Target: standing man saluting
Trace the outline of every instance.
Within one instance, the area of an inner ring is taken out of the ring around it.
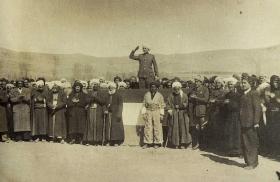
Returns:
[[[139,69],[138,73],[139,83],[139,88],[142,89],[148,89],[150,85],[150,83],[158,79],[159,75],[158,73],[158,69],[156,61],[154,55],[153,55],[149,53],[150,49],[145,46],[142,47],[143,53],[136,56],[135,53],[139,48],[139,46],[138,46],[133,50],[132,50],[128,58],[139,61]]]

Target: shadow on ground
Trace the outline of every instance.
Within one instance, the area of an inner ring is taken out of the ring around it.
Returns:
[[[228,165],[235,166],[243,168],[244,166],[244,164],[243,163],[239,163],[235,161],[231,160],[227,158],[221,157],[216,155],[208,154],[200,154],[205,157],[206,157],[215,162],[224,164]]]

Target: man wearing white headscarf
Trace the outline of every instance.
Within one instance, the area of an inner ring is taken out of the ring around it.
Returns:
[[[121,95],[116,91],[117,85],[113,82],[109,82],[108,85],[109,90],[107,95],[105,99],[106,106],[104,114],[105,114],[105,143],[109,145],[113,145],[116,146],[121,145],[124,141],[125,137],[124,133],[124,129],[122,117],[123,107],[123,99]]]
[[[176,147],[174,148],[180,147],[181,149],[185,149],[191,142],[191,136],[189,132],[189,119],[187,110],[188,106],[188,96],[181,90],[182,86],[180,82],[174,82],[172,85],[173,92],[169,95],[167,99],[166,108],[168,111],[168,140],[172,147]]]
[[[219,77],[216,77],[214,81],[214,88],[210,90],[210,95],[208,112],[209,116],[209,132],[208,143],[210,143],[210,147],[223,147],[225,143],[224,138],[224,124],[225,126],[224,117],[224,109],[223,105],[224,101],[224,97],[227,92],[224,88],[224,83],[225,85],[223,78]]]
[[[227,79],[226,80],[227,87],[229,92],[225,94],[224,106],[225,118],[225,137],[226,143],[225,141],[226,146],[225,147],[229,156],[233,156],[232,157],[241,155],[241,130],[239,117],[240,101],[241,94],[237,92],[237,88],[236,87],[237,81],[235,78],[231,77]]]
[[[158,80],[159,76],[159,74],[157,64],[155,58],[155,56],[149,53],[150,49],[145,46],[143,46],[143,54],[136,56],[135,53],[139,48],[139,46],[138,46],[130,53],[129,58],[135,60],[139,62],[139,69],[138,73],[139,83],[139,88],[144,89],[148,89],[151,82]]]

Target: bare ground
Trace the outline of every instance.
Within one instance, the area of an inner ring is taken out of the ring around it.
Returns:
[[[0,181],[3,182],[38,182],[54,182],[58,181],[77,182],[91,181],[95,182],[144,182],[148,181],[157,182],[175,182],[179,181],[186,182],[202,182],[206,181],[225,182],[269,182],[278,181],[275,171],[280,171],[280,162],[272,159],[259,156],[259,160],[260,164],[258,168],[248,171],[243,169],[244,161],[240,158],[232,158],[220,156],[213,153],[198,151],[194,151],[190,149],[182,150],[166,149],[162,148],[158,149],[142,149],[138,147],[123,146],[119,147],[96,147],[90,146],[47,143],[13,143],[0,143]]]

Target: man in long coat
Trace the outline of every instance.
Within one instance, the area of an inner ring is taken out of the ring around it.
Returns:
[[[8,135],[7,137],[8,131],[8,120],[7,111],[8,99],[8,95],[5,89],[4,88],[0,88],[0,138],[1,136],[0,141],[7,142],[8,140]]]
[[[259,95],[256,90],[252,90],[251,84],[252,82],[251,77],[246,77],[248,78],[243,78],[241,82],[241,87],[244,93],[241,97],[240,100],[240,114],[241,132],[242,148],[246,165],[245,169],[254,169],[258,164],[258,152],[259,140],[257,132],[257,130],[259,127],[259,123],[261,115],[261,103]]]
[[[215,147],[224,148],[224,128],[225,122],[224,117],[225,119],[224,113],[225,115],[224,108],[224,97],[226,93],[225,89],[224,88],[224,82],[222,78],[218,77],[216,77],[214,81],[214,88],[210,90],[209,106],[208,110],[209,116],[209,126],[208,130],[210,139],[209,138],[208,142],[211,143],[212,147]]]
[[[98,79],[94,79],[90,81],[90,85],[92,86],[92,90],[88,94],[90,100],[89,105],[87,111],[86,132],[85,130],[84,140],[87,144],[102,145],[103,133],[104,117],[104,113],[106,105],[106,102],[104,98],[105,94],[100,92],[99,87],[99,81]]]
[[[150,49],[144,46],[143,47],[143,51],[144,53],[137,56],[136,57],[135,53],[139,48],[139,46],[138,46],[130,53],[129,57],[130,59],[137,60],[139,63],[139,69],[138,73],[139,83],[139,88],[142,89],[148,89],[151,82],[155,81],[156,78],[157,80],[159,76],[157,64],[155,58],[155,56],[149,53]]]
[[[168,117],[168,135],[169,139],[168,140],[171,145],[176,148],[179,147],[182,149],[186,148],[191,142],[191,136],[189,132],[189,119],[187,111],[188,105],[188,96],[181,90],[182,86],[180,82],[174,82],[172,85],[173,91],[174,92],[170,94],[167,99],[166,108],[168,112],[169,116]]]
[[[112,145],[117,146],[123,143],[125,138],[123,121],[122,119],[123,103],[123,99],[122,97],[116,89],[117,89],[117,85],[115,83],[111,82],[107,85],[109,85],[109,89],[108,93],[106,97],[106,107],[107,105],[105,112],[105,133],[106,143]]]
[[[13,123],[14,131],[16,136],[15,137],[16,141],[29,140],[31,140],[31,132],[30,134],[31,129],[30,110],[30,105],[31,93],[30,89],[26,88],[23,88],[23,82],[24,81],[21,80],[17,81],[17,88],[13,89],[11,92],[11,100],[13,107]]]
[[[227,145],[228,155],[232,157],[241,155],[241,132],[239,115],[240,103],[240,94],[237,90],[236,86],[237,80],[233,77],[229,79],[228,78],[227,85],[229,91],[225,96],[224,104],[225,110],[224,108],[225,114],[225,135]]]
[[[32,91],[32,102],[31,100],[32,106],[32,134],[33,138],[37,143],[40,139],[42,141],[46,141],[47,137],[48,121],[48,116],[46,103],[47,95],[48,94],[46,89],[43,87],[45,87],[45,83],[43,80],[39,80],[36,82],[37,88]]]
[[[195,88],[191,91],[190,96],[189,113],[190,111],[190,130],[192,137],[192,146],[194,150],[198,149],[200,145],[201,144],[205,144],[205,138],[202,132],[205,128],[207,123],[206,116],[206,106],[208,102],[209,98],[209,89],[202,85],[203,80],[202,76],[199,75],[195,77]]]
[[[66,94],[60,86],[59,82],[55,82],[48,95],[47,100],[48,114],[49,118],[48,129],[48,135],[51,139],[51,140],[55,142],[60,142],[62,145],[67,136],[66,114],[66,104],[67,98]]]
[[[152,146],[153,144],[156,149],[162,145],[163,139],[163,134],[161,121],[164,115],[164,108],[165,106],[164,99],[161,93],[158,92],[159,84],[156,82],[151,82],[150,85],[150,91],[147,92],[144,96],[143,107],[142,112],[145,124],[144,125],[144,145],[143,147],[144,149]]]
[[[81,83],[76,81],[73,86],[73,89],[69,96],[67,100],[67,110],[68,116],[69,132],[70,144],[79,143],[81,143],[85,132],[86,124],[86,107],[88,103],[88,96],[82,91],[83,87]]]

